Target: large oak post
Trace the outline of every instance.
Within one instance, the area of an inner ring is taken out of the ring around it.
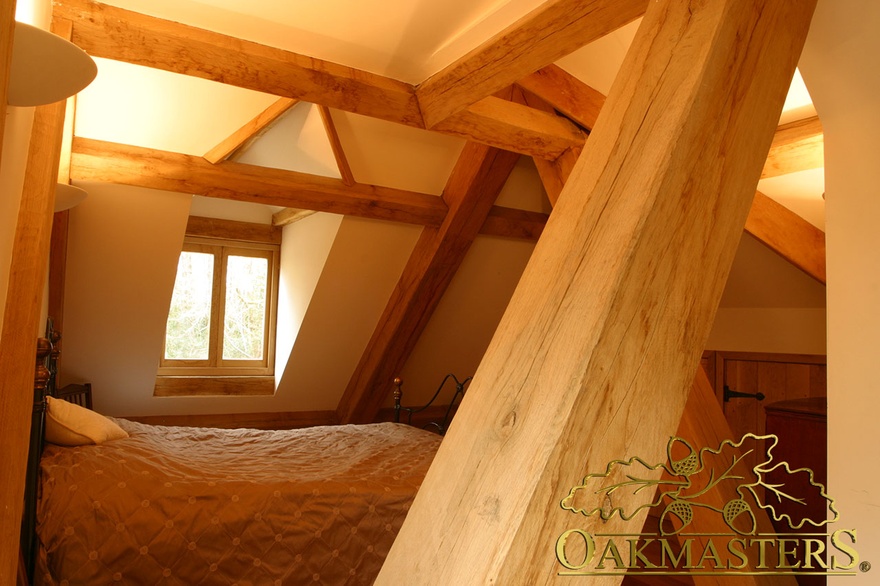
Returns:
[[[587,146],[561,196],[466,397],[376,582],[396,585],[401,577],[416,584],[550,584],[561,580],[553,549],[558,536],[573,525],[597,533],[597,520],[561,511],[559,501],[590,471],[602,471],[610,460],[637,455],[648,461],[663,461],[666,439],[676,431],[696,369],[812,14],[815,0],[777,1],[712,0],[691,2],[660,0],[651,3]],[[625,524],[617,517],[601,526],[602,533],[624,533],[644,516]],[[645,491],[613,503],[630,510],[651,500]]]

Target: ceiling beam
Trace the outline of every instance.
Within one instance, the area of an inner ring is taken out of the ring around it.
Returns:
[[[647,0],[549,0],[483,44],[423,82],[417,89],[418,100],[427,127],[432,128],[455,113],[605,35],[640,17],[648,4]]]
[[[280,225],[292,222],[297,213],[319,211],[438,227],[446,214],[446,207],[441,198],[434,195],[363,184],[347,186],[338,179],[226,161],[213,165],[201,157],[75,137],[71,162],[71,176],[73,180],[105,182],[272,205],[295,209],[277,215],[276,222]],[[497,206],[493,206],[481,230],[482,234],[537,240],[547,218],[546,214]]]
[[[354,185],[355,182],[352,171],[344,152],[340,138],[328,107],[321,105],[317,105],[336,163],[341,176],[342,182],[346,185]]]
[[[803,219],[782,205],[760,192],[756,192],[744,230],[788,261],[821,283],[826,285],[826,252],[824,232]]]
[[[548,214],[494,205],[482,227],[480,233],[484,235],[488,235],[537,241],[540,236],[549,217]]]
[[[433,130],[444,133],[474,140],[490,146],[539,158],[553,160],[571,148],[582,148],[587,136],[566,118],[496,97],[490,96],[470,106],[436,125]]]
[[[588,130],[592,129],[605,102],[605,96],[601,93],[570,74],[555,64],[551,64],[535,72],[518,80],[517,85],[538,97],[549,104],[582,127]]]
[[[547,197],[551,206],[555,206],[559,196],[579,156],[582,149],[578,148],[573,148],[567,150],[554,160],[547,160],[537,157],[532,157]],[[543,98],[518,86],[514,86],[513,99],[520,101],[536,109],[544,111],[552,111],[554,107]],[[581,98],[587,99],[591,96],[575,96],[564,98],[576,107],[575,103]],[[553,96],[559,98],[558,93]],[[604,104],[604,95],[602,99]]]
[[[197,77],[288,98],[298,99],[340,110],[424,129],[424,123],[412,85],[368,72],[182,24],[86,0],[56,0],[54,14],[74,21],[73,42],[91,55]],[[506,108],[500,116],[493,116],[494,103],[490,102],[463,108],[459,118],[445,124],[443,132],[532,156],[553,157],[544,145],[568,141],[579,131],[565,119],[510,114]],[[536,120],[544,120],[546,127],[536,124]],[[526,126],[517,126],[521,119]]]
[[[279,98],[270,106],[207,152],[203,157],[211,163],[217,163],[227,158],[254,138],[258,136],[281,116],[298,103],[299,100],[288,98]]]
[[[315,213],[313,210],[306,210],[294,208],[285,208],[272,215],[272,226],[283,226],[294,223],[307,217]]]
[[[359,184],[348,186],[338,179],[226,161],[213,165],[201,157],[80,138],[75,138],[73,145],[71,176],[73,180],[110,182],[227,199],[425,225],[439,226],[446,213],[446,207],[438,196],[377,186]]]
[[[810,169],[824,167],[824,139],[823,128],[817,116],[778,126],[762,175],[762,179]]]
[[[546,585],[563,582],[552,544],[573,525],[589,533],[622,534],[640,530],[645,510],[629,523],[617,515],[607,521],[561,511],[560,500],[589,473],[605,471],[610,462],[636,455],[651,463],[666,461],[666,441],[676,432],[724,286],[797,59],[807,33],[815,0],[690,2],[655,0],[650,5],[604,109],[541,237],[457,413],[375,582],[376,586],[398,584],[401,575],[423,586],[474,583]],[[652,490],[615,492],[614,506],[633,513],[652,499]],[[603,508],[605,493],[584,491],[586,509]]]
[[[285,97],[323,104],[351,112],[418,127],[423,125],[412,85],[363,71],[194,27],[87,0],[57,0],[54,5],[54,13],[74,22],[73,42],[94,57],[102,57],[202,78]]]
[[[392,389],[392,381],[400,372],[443,295],[487,217],[497,197],[518,160],[519,155],[469,142],[462,152],[445,187],[442,197],[449,210],[441,225],[424,229],[383,312],[337,407],[337,416],[340,423],[372,423]]]

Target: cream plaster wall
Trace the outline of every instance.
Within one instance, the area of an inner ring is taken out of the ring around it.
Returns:
[[[90,196],[71,211],[64,313],[63,352],[59,376],[59,383],[88,381],[92,383],[96,410],[111,415],[153,413],[152,393],[177,264],[192,197],[186,195],[104,183],[82,183]]]
[[[877,447],[880,443],[880,408],[877,369],[880,340],[880,243],[877,232],[880,225],[879,172],[877,138],[880,132],[880,108],[876,105],[880,89],[880,3],[857,0],[820,0],[801,62],[801,69],[825,130],[826,224],[828,280],[827,310],[828,314],[829,492],[836,500],[842,517],[836,527],[858,529],[857,548],[863,560],[875,563],[871,573],[856,572],[857,576],[834,578],[829,583],[854,586],[876,584],[880,561],[880,470],[877,466]]]
[[[308,217],[284,227],[280,258],[281,267],[278,300],[275,377],[276,387],[280,386],[293,346],[301,327],[311,300],[343,218],[339,214],[315,213]]]

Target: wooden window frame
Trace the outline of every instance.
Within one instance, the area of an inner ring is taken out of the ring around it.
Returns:
[[[265,395],[274,393],[275,346],[278,292],[280,273],[280,228],[258,224],[190,217],[181,251],[206,252],[214,255],[209,347],[208,360],[174,360],[165,358],[165,338],[164,334],[154,396],[228,395]],[[268,263],[266,311],[263,352],[263,359],[250,361],[222,359],[222,348],[224,329],[226,262],[229,256],[248,256],[266,259]]]

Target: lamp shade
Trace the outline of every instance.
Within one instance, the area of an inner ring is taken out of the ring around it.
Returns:
[[[77,46],[50,32],[21,22],[16,21],[7,101],[10,106],[35,106],[53,103],[71,96],[82,90],[94,79],[97,73],[97,66],[92,58]]]
[[[79,187],[62,183],[58,183],[56,186],[54,212],[64,211],[77,205],[83,201],[87,196],[87,192]]]

